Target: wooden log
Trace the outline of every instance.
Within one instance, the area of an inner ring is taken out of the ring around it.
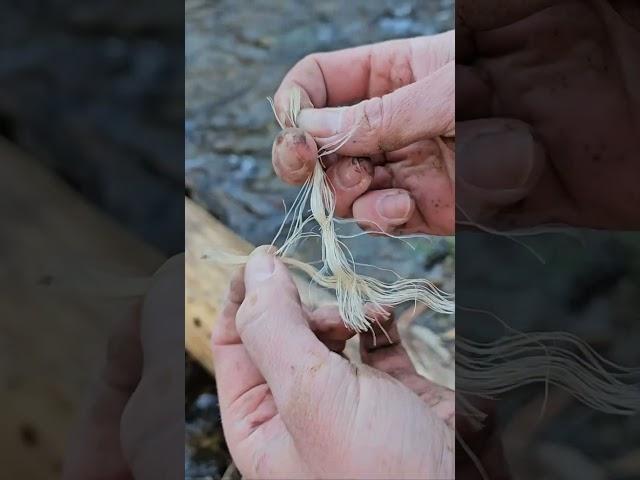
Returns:
[[[202,256],[216,250],[243,255],[248,255],[254,247],[228,229],[199,206],[187,198],[185,204],[186,249],[185,257],[186,269],[185,322],[185,340],[187,351],[213,374],[213,362],[210,346],[211,332],[230,279],[235,267],[220,265],[210,260],[203,259]],[[294,279],[298,285],[302,300],[311,307],[335,302],[329,293],[317,288],[309,288],[309,281],[303,277],[294,274]]]
[[[69,430],[87,388],[104,356],[107,336],[113,321],[130,301],[107,296],[74,292],[72,286],[81,284],[84,268],[97,269],[127,278],[151,275],[165,260],[160,253],[131,235],[113,220],[100,212],[49,171],[7,141],[0,139],[0,189],[2,193],[0,239],[0,387],[0,442],[2,478],[28,480],[58,477]],[[58,288],[61,281],[66,287]]]

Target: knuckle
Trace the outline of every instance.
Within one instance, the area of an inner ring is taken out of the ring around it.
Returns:
[[[389,152],[396,149],[396,140],[393,135],[394,129],[394,110],[396,107],[393,103],[393,98],[390,94],[385,96],[373,98],[365,101],[360,104],[360,111],[356,113],[357,117],[354,121],[361,124],[363,133],[369,137],[371,145],[376,148],[379,153]]]
[[[238,311],[238,314],[236,318],[236,329],[241,338],[249,329],[256,328],[253,326],[262,324],[269,319],[272,313],[268,308],[259,309],[251,305],[246,306],[243,304]]]
[[[316,63],[317,53],[310,53],[306,55],[298,62],[298,65],[307,65],[311,63]]]
[[[363,123],[363,127],[372,135],[378,137],[382,134],[386,121],[384,115],[384,102],[382,98],[378,97],[364,101],[362,104],[361,117]]]
[[[276,138],[273,144],[272,151],[272,164],[275,171],[278,176],[287,183],[298,184],[304,182],[311,172],[313,168],[313,161],[317,154],[317,148],[312,138],[306,132],[290,130],[283,130]]]

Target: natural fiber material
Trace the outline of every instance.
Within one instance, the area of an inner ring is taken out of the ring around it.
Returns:
[[[456,341],[456,385],[458,398],[470,395],[494,400],[503,394],[526,385],[538,383],[544,385],[546,393],[551,385],[559,387],[587,406],[604,413],[622,415],[634,415],[640,411],[640,369],[619,366],[601,356],[585,342],[574,335],[564,332],[536,332],[532,333],[515,333],[490,342],[478,342],[458,337]],[[459,414],[469,417],[473,424],[480,425],[485,417],[467,402],[459,402]]]
[[[585,404],[597,410],[614,414],[628,415],[640,412],[640,392],[637,381],[640,370],[622,368],[600,356],[585,341],[564,332],[533,333],[529,334],[515,331],[505,325],[511,333],[491,342],[481,343],[458,337],[456,341],[456,415],[465,417],[476,428],[481,429],[486,415],[475,407],[467,398],[474,396],[495,399],[504,393],[532,383],[541,383],[547,390],[549,385],[557,385]],[[352,237],[340,235],[336,230],[336,224],[353,221],[335,218],[335,192],[327,178],[322,163],[322,157],[335,152],[351,138],[357,126],[351,132],[318,150],[318,158],[312,174],[303,185],[271,244],[275,246],[289,224],[282,246],[276,247],[276,254],[289,266],[305,273],[318,285],[335,291],[339,309],[346,325],[359,332],[372,330],[371,323],[388,313],[386,307],[399,305],[404,302],[420,302],[435,311],[448,314],[454,313],[453,297],[439,290],[435,285],[424,279],[400,279],[389,284],[356,272],[358,265],[343,240]],[[323,247],[320,269],[291,257],[298,243],[307,238],[319,238]],[[285,121],[278,118],[273,102],[269,99],[280,127],[295,126],[300,108],[300,90],[293,91]],[[225,264],[244,265],[250,257],[214,252],[211,256]],[[478,462],[478,469],[482,478],[489,478]],[[464,439],[457,439],[465,449]],[[530,234],[538,232],[528,231],[521,234]],[[309,230],[315,224],[317,231]]]
[[[275,252],[287,264],[304,272],[318,285],[335,291],[339,311],[346,325],[357,332],[371,331],[371,323],[388,316],[388,307],[396,306],[405,302],[421,303],[435,311],[448,314],[454,313],[453,297],[438,289],[434,284],[425,279],[400,279],[391,283],[385,283],[373,277],[359,274],[356,270],[358,265],[336,228],[339,219],[335,219],[335,191],[327,178],[321,158],[335,152],[354,134],[357,123],[354,129],[331,144],[325,145],[318,150],[318,158],[312,174],[304,183],[293,204],[285,216],[283,222],[272,243],[273,246],[283,234],[287,221],[291,222],[282,245]],[[322,247],[321,268],[316,268],[291,257],[299,241],[312,237],[320,238]],[[286,120],[291,126],[295,126],[300,107],[300,89],[293,89]],[[238,257],[221,254],[217,257],[226,263],[244,264],[249,257]],[[319,232],[307,231],[307,227],[314,221]],[[281,127],[285,129],[285,123],[278,118],[273,102],[269,99]]]

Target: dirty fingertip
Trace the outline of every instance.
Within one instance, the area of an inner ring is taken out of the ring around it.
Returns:
[[[317,146],[313,137],[304,131],[298,128],[289,128],[282,131],[277,135],[273,145],[272,154],[272,160],[274,169],[279,177],[287,183],[298,184],[303,183],[312,172],[316,162],[318,153]]]

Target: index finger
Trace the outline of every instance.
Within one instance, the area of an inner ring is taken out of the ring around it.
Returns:
[[[453,59],[455,55],[453,31],[437,35],[395,40],[330,52],[314,53],[302,59],[287,73],[274,97],[274,105],[279,118],[285,118],[289,103],[290,93],[293,88],[301,88],[301,108],[320,108],[352,104],[371,97],[382,96],[428,75]]]

